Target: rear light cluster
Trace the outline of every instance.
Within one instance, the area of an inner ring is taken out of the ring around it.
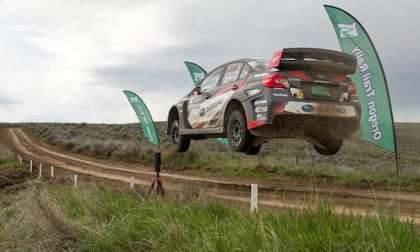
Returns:
[[[271,73],[271,74],[263,78],[263,85],[268,88],[272,88],[284,90],[284,89],[289,88],[289,83],[286,76],[285,78],[285,76],[278,73]]]

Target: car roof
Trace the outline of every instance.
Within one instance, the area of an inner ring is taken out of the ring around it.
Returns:
[[[216,67],[212,69],[212,72],[217,69],[223,66],[227,66],[226,65],[238,62],[244,62],[248,63],[252,61],[269,61],[269,59],[255,58],[241,58],[239,59],[234,60],[230,61],[229,61]]]

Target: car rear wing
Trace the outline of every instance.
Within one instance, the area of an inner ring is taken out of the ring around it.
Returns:
[[[276,68],[280,70],[296,70],[311,71],[335,73],[347,75],[355,73],[356,69],[356,60],[352,55],[334,50],[311,48],[286,48],[282,51],[277,51],[274,55],[268,66],[271,68]]]

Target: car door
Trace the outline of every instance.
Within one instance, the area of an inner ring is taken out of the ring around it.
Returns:
[[[214,102],[213,103],[215,107],[213,116],[212,125],[218,126],[222,126],[222,117],[224,114],[224,109],[227,105],[235,91],[244,83],[239,78],[242,68],[243,70],[244,62],[234,62],[227,65],[227,66],[221,79],[217,92],[213,97]]]
[[[221,66],[210,73],[205,77],[199,85],[200,89],[199,92],[193,92],[188,99],[188,104],[187,108],[188,114],[187,118],[188,122],[193,129],[206,128],[212,127],[215,124],[211,123],[213,118],[213,113],[212,109],[214,108],[212,104],[214,96],[217,92],[219,82],[224,70],[225,66]]]

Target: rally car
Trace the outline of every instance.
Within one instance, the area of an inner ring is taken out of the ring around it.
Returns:
[[[188,150],[191,140],[200,140],[210,138],[226,137],[230,148],[234,151],[252,155],[259,152],[262,144],[273,138],[299,138],[311,142],[318,153],[331,156],[339,151],[345,138],[359,129],[360,107],[355,86],[348,76],[356,72],[356,59],[351,55],[333,50],[309,48],[287,48],[276,52],[271,60],[251,59],[241,59],[226,63],[216,68],[205,76],[192,91],[170,109],[167,121],[167,133],[178,152],[184,152]]]

